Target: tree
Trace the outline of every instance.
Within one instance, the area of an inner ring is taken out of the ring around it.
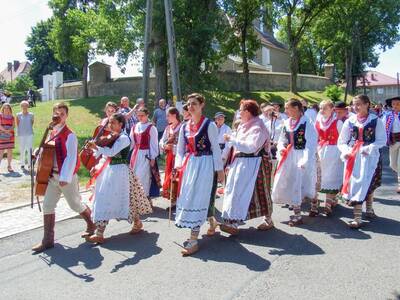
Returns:
[[[5,88],[8,91],[12,93],[18,93],[22,95],[25,95],[27,91],[31,88],[35,90],[36,90],[36,86],[34,84],[33,80],[27,75],[21,75],[16,78],[16,79],[6,83]]]
[[[300,60],[299,45],[304,34],[319,14],[330,6],[335,0],[275,0],[275,6],[280,16],[281,22],[280,24],[286,32],[290,56],[289,68],[291,73],[290,86],[290,92],[297,93],[297,76],[299,72],[299,62]]]
[[[88,70],[89,58],[95,54],[94,44],[96,41],[96,28],[98,19],[96,11],[99,0],[50,0],[48,5],[52,8],[54,16],[54,25],[50,33],[50,41],[51,48],[54,52],[56,59],[62,62],[70,61],[81,70],[82,75],[83,97],[88,97]]]
[[[346,84],[345,98],[347,98],[347,94],[355,91],[355,87],[357,78],[362,77],[366,66],[373,67],[378,64],[378,56],[376,52],[377,48],[384,50],[393,46],[399,39],[398,27],[400,23],[400,2],[396,0],[381,0],[371,1],[347,0],[336,0],[333,6],[331,6],[318,17],[314,25],[313,34],[317,37],[318,45],[327,49],[327,59],[336,65],[340,77],[345,78]]]
[[[38,22],[31,30],[31,32],[25,43],[28,48],[25,52],[26,58],[32,63],[30,72],[30,76],[33,80],[36,86],[42,86],[42,76],[46,74],[50,74],[55,71],[62,71],[65,80],[80,78],[79,70],[69,62],[61,63],[55,58],[53,50],[50,48],[49,39],[49,35],[53,25],[53,19],[49,19],[47,20]]]
[[[232,31],[231,33],[226,35],[226,41],[223,45],[224,52],[228,54],[240,55],[242,59],[242,65],[245,82],[245,92],[250,92],[250,85],[249,66],[248,62],[255,54],[260,45],[260,42],[257,38],[254,28],[253,22],[261,16],[261,0],[223,0],[221,4],[228,16]]]

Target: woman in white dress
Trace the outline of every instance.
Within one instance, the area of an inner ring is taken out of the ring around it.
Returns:
[[[386,145],[386,132],[382,121],[375,115],[369,112],[371,103],[367,95],[359,95],[353,98],[353,104],[356,115],[353,115],[345,121],[338,142],[338,146],[341,153],[341,157],[345,163],[343,183],[341,195],[354,210],[354,220],[349,222],[350,228],[359,228],[362,223],[361,217],[362,213],[362,205],[365,200],[367,209],[367,218],[373,218],[376,216],[372,207],[374,190],[381,185],[382,165],[380,154],[380,149]]]
[[[316,196],[316,162],[317,138],[315,129],[309,118],[303,115],[303,108],[301,102],[296,99],[291,99],[284,105],[289,118],[284,121],[284,125],[277,145],[278,151],[278,164],[275,174],[272,192],[272,199],[274,203],[281,204],[288,204],[293,206],[294,215],[290,217],[289,225],[294,226],[302,224],[302,219],[300,207],[304,198],[314,199]]]
[[[149,197],[150,188],[152,179],[151,167],[155,166],[157,156],[159,155],[158,134],[156,127],[148,120],[149,113],[147,109],[143,107],[138,109],[136,115],[139,121],[139,122],[132,127],[130,134],[132,154],[131,157],[130,166],[134,173],[138,178],[144,189],[146,196]]]
[[[96,230],[95,234],[86,237],[86,241],[94,243],[104,243],[104,232],[109,220],[113,219],[122,220],[127,220],[134,225],[130,233],[134,234],[139,232],[143,226],[139,218],[139,215],[151,212],[151,207],[138,180],[129,169],[128,165],[129,161],[128,158],[130,146],[130,139],[123,131],[125,124],[125,117],[121,114],[116,113],[110,117],[110,126],[111,134],[118,136],[114,143],[109,147],[102,147],[98,146],[93,142],[89,143],[89,147],[93,150],[96,157],[103,155],[97,166],[91,172],[96,181],[95,186],[93,209],[92,218],[96,226]]]
[[[245,220],[264,216],[265,220],[257,229],[266,230],[273,228],[273,223],[271,218],[272,210],[272,203],[270,194],[271,164],[269,153],[269,134],[263,122],[259,117],[260,110],[256,101],[252,100],[242,100],[240,106],[240,118],[241,122],[235,135],[226,134],[224,138],[228,142],[228,146],[233,146],[233,161],[230,166],[225,189],[225,193],[222,212],[222,217],[225,223],[220,225],[221,230],[235,236],[239,233],[238,227],[239,223]]]
[[[320,185],[319,192],[326,195],[325,208],[325,214],[329,217],[332,213],[332,208],[335,204],[335,197],[341,188],[343,175],[343,163],[340,158],[340,152],[337,143],[343,124],[341,120],[338,120],[334,111],[334,103],[330,100],[325,100],[320,103],[320,108],[315,125],[318,136],[318,155],[321,174],[320,179]],[[319,214],[318,207],[319,202],[317,198],[313,198],[311,204],[309,216],[314,217]]]
[[[179,185],[180,194],[177,201],[176,208],[176,218],[175,223],[177,227],[190,228],[191,232],[190,238],[184,243],[184,248],[182,252],[184,256],[190,255],[198,251],[198,237],[200,228],[206,220],[209,208],[214,176],[214,172],[217,172],[218,181],[222,183],[224,179],[223,166],[221,156],[221,152],[218,143],[218,132],[216,124],[201,114],[205,105],[205,98],[200,94],[195,93],[188,96],[187,102],[191,116],[190,120],[182,125],[179,135],[175,163],[175,168],[178,168],[180,174]],[[210,225],[216,228],[216,223]]]

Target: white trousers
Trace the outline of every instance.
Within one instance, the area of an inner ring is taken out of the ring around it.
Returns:
[[[26,163],[26,161],[29,166],[31,162],[31,157],[30,152],[32,148],[33,142],[33,135],[29,135],[27,136],[20,136],[18,137],[19,141],[20,153],[20,162],[21,166],[24,166]]]
[[[396,143],[392,145],[389,148],[389,152],[390,166],[397,174],[398,178],[398,182],[400,185],[400,142],[396,142]]]

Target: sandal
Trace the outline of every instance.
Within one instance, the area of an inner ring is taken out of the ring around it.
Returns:
[[[236,228],[228,225],[226,224],[220,224],[220,230],[233,236],[235,236],[239,234],[239,229]]]
[[[13,173],[14,171],[11,166],[8,166],[7,169],[9,173]]]
[[[289,226],[292,227],[297,226],[303,224],[303,222],[302,217],[293,217],[288,223]]]
[[[365,212],[367,213],[365,214],[366,218],[370,219],[374,219],[378,217],[377,216],[373,210],[369,212]]]
[[[129,234],[134,235],[140,233],[143,229],[143,223],[139,220],[140,221],[135,221],[133,226],[131,230],[130,229]]]
[[[309,213],[309,217],[317,217],[319,214],[319,212],[317,211],[310,210]]]
[[[206,235],[209,236],[214,236],[216,232],[216,228],[218,227],[218,223],[214,217],[211,218],[213,218],[209,223],[210,225],[208,230],[207,231]]]
[[[333,212],[331,208],[325,207],[324,212],[324,213],[327,217],[331,216]]]
[[[267,223],[265,220],[264,222],[260,224],[257,228],[257,230],[264,231],[270,230],[270,229],[274,228],[274,224],[273,222]]]
[[[184,242],[184,248],[181,252],[182,256],[189,256],[197,252],[199,249],[197,240],[186,240],[188,241]]]
[[[88,242],[98,244],[103,244],[105,241],[104,237],[99,235],[93,234],[95,235],[88,236],[84,239]]]
[[[348,226],[352,229],[358,229],[362,226],[361,223],[359,223],[356,221],[353,220],[348,222]]]

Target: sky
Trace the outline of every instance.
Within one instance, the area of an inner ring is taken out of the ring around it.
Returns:
[[[15,60],[26,61],[25,52],[26,48],[25,41],[31,31],[31,27],[41,20],[44,20],[51,16],[51,11],[47,5],[48,0],[0,0],[0,10],[2,17],[0,20],[0,39],[1,43],[0,50],[0,71],[6,67],[8,62]],[[396,78],[396,73],[400,71],[400,41],[392,48],[381,54],[379,59],[380,63],[375,70]],[[126,67],[126,71],[123,75],[117,66],[113,57],[101,56],[96,59],[102,61],[111,65],[111,77],[133,76],[138,75],[138,62],[129,61]]]

